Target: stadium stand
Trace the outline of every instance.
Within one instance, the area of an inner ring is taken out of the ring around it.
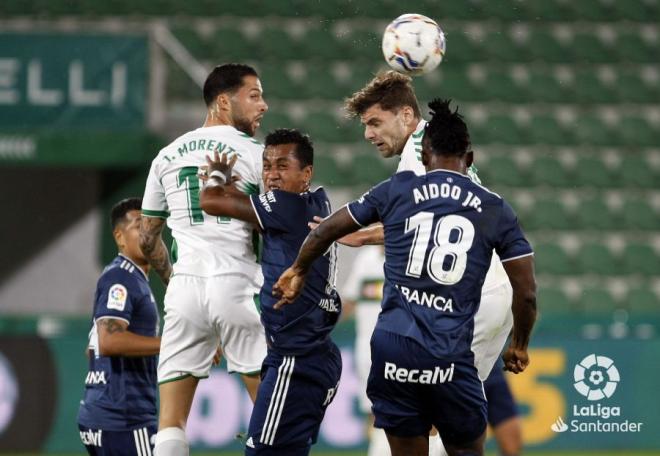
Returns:
[[[418,10],[439,19],[448,39],[446,60],[434,74],[414,80],[422,103],[436,96],[450,97],[459,103],[469,122],[483,184],[508,197],[524,190],[531,204],[515,206],[537,250],[537,270],[542,284],[553,283],[553,289],[542,288],[540,303],[551,301],[548,312],[566,312],[578,308],[601,315],[621,306],[631,309],[660,309],[657,291],[660,278],[658,229],[660,225],[660,24],[660,2],[653,0],[600,1],[512,0],[492,2],[471,0],[419,1],[405,2],[405,10]],[[385,65],[378,51],[383,24],[402,11],[398,2],[292,1],[286,9],[278,2],[239,1],[191,2],[138,0],[105,2],[58,0],[6,0],[0,3],[0,16],[17,18],[30,13],[45,19],[69,18],[130,20],[156,18],[163,21],[197,60],[209,64],[230,60],[245,60],[258,66],[271,110],[262,122],[265,129],[293,125],[309,131],[320,151],[316,167],[317,180],[327,185],[349,188],[355,195],[392,172],[392,165],[376,158],[374,150],[366,149],[359,124],[341,118],[341,101]],[[167,95],[170,105],[198,99],[196,84],[172,61],[168,61]],[[617,301],[606,291],[581,280],[592,275],[600,285],[612,277],[641,277],[642,284]],[[585,291],[569,298],[557,281],[573,275]],[[620,252],[607,243],[609,235],[628,240]],[[559,244],[559,235],[572,236],[576,245],[570,250]]]

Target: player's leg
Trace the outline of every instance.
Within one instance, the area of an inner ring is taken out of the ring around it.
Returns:
[[[207,295],[209,299],[209,313],[223,348],[223,355],[226,361],[228,372],[240,374],[242,380],[251,399],[255,401],[261,379],[260,375],[262,364],[266,355],[265,335],[255,301],[255,289],[243,278],[235,276],[222,276],[208,279],[207,286]]]
[[[427,399],[425,391],[416,376],[413,382],[408,382],[406,373],[415,372],[417,376],[426,369],[431,373],[435,366],[427,363],[427,357],[422,347],[411,339],[380,330],[375,330],[371,340],[371,354],[372,364],[367,387],[368,398],[372,401],[375,418],[374,426],[385,430],[392,455],[429,455],[429,432],[431,428],[431,419],[425,411]]]
[[[521,420],[517,415],[503,421],[493,428],[494,435],[502,456],[517,456],[521,454],[522,448],[522,431]]]
[[[359,400],[359,406],[361,411],[368,415],[366,426],[367,435],[369,440],[367,456],[390,456],[389,445],[385,432],[381,429],[373,428],[374,417],[371,411],[371,402],[366,394],[367,382],[371,365],[371,357],[370,340],[380,312],[380,304],[359,303],[355,310],[356,338],[354,356],[356,371],[360,383]]]
[[[489,424],[493,430],[501,454],[505,456],[514,456],[519,455],[522,449],[522,434],[521,425],[516,404],[502,369],[502,361],[496,363],[488,378],[484,384],[484,389],[488,403],[488,420]]]
[[[390,447],[392,456],[427,456],[429,451],[428,446],[429,439],[427,435],[412,437],[398,437],[387,433],[387,437]]]
[[[479,308],[475,315],[474,332],[471,349],[475,356],[475,365],[481,380],[485,381],[491,371],[501,352],[512,327],[513,319],[511,308],[512,298],[512,289],[510,284],[506,282],[500,286],[483,291]]]
[[[460,443],[456,443],[444,442],[445,448],[449,456],[482,456],[484,453],[484,446],[486,435],[486,430],[481,435],[472,441]]]
[[[249,396],[253,403],[256,401],[257,394],[260,383],[260,376],[259,372],[254,374],[241,374],[241,378],[247,391]]]
[[[433,414],[433,422],[439,432],[443,445],[449,456],[460,455],[483,455],[487,423],[487,403],[482,383],[480,379],[472,355],[451,360],[452,378],[445,382],[433,386],[433,401],[434,409],[428,412]]]
[[[337,347],[333,343],[330,349],[318,354],[303,356],[282,356],[272,353],[268,355],[264,363],[262,380],[250,420],[245,454],[249,456],[280,455],[305,456],[309,454],[312,444],[316,442],[321,423],[327,407],[334,399],[341,374],[341,356]]]
[[[154,452],[156,456],[186,456],[189,452],[188,444],[185,435],[186,424],[199,379],[208,377],[214,356],[218,346],[218,339],[209,321],[205,306],[204,292],[206,279],[188,276],[174,276],[170,282],[165,297],[165,321],[161,342],[158,371],[160,402],[159,423]]]

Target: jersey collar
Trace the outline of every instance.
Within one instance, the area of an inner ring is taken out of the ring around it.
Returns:
[[[462,177],[470,179],[468,178],[471,178],[467,175],[453,170],[451,170],[440,168],[429,171],[427,171],[427,174],[430,174],[436,172],[445,172],[455,174]]]
[[[126,256],[121,253],[120,253],[117,255],[123,258],[129,262],[142,274],[144,278],[148,281],[148,277],[145,273],[136,263]]]

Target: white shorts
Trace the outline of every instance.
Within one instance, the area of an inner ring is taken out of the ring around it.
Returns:
[[[207,278],[183,275],[176,275],[171,279],[166,292],[164,303],[165,315],[158,369],[158,382],[163,383],[191,375],[200,378],[208,377],[216,349],[220,344],[229,372],[248,374],[259,372],[266,353],[265,333],[253,297],[258,291],[243,275],[226,275]]]
[[[367,382],[371,366],[371,354],[370,341],[381,309],[381,305],[377,303],[373,304],[369,303],[357,303],[355,311],[356,337],[355,350],[355,356],[356,370],[360,385],[359,392],[359,404],[360,408],[363,413],[372,413],[371,409],[372,405],[366,394]]]
[[[493,367],[504,346],[513,324],[513,317],[511,308],[512,300],[512,287],[508,281],[482,293],[480,305],[474,319],[474,334],[471,348],[475,356],[475,365],[478,371],[478,375],[481,381],[485,381]]]

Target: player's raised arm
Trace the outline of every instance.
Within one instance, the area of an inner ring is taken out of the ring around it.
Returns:
[[[248,196],[231,185],[231,171],[237,159],[237,154],[230,158],[225,154],[220,155],[215,151],[213,157],[207,157],[208,169],[208,179],[200,194],[200,205],[203,211],[211,215],[218,216],[226,216],[241,220],[258,225],[258,221],[257,216]]]
[[[359,247],[367,245],[384,245],[384,230],[382,224],[375,224],[349,234],[337,240],[337,242],[343,245],[351,247]],[[323,220],[322,218],[317,216],[313,221],[308,223],[311,230],[316,229]]]
[[[326,219],[315,229],[311,231],[305,240],[293,265],[282,274],[273,288],[274,295],[282,298],[273,307],[277,309],[294,301],[303,289],[305,277],[313,261],[325,253],[332,243],[344,236],[357,230],[361,227],[353,218],[345,206]]]
[[[536,319],[536,284],[534,276],[534,269],[533,256],[529,255],[524,257],[502,262],[513,289],[512,311],[514,320],[512,338],[508,348],[503,355],[505,369],[517,374],[523,371],[529,363],[529,357],[527,351],[531,333]]]

